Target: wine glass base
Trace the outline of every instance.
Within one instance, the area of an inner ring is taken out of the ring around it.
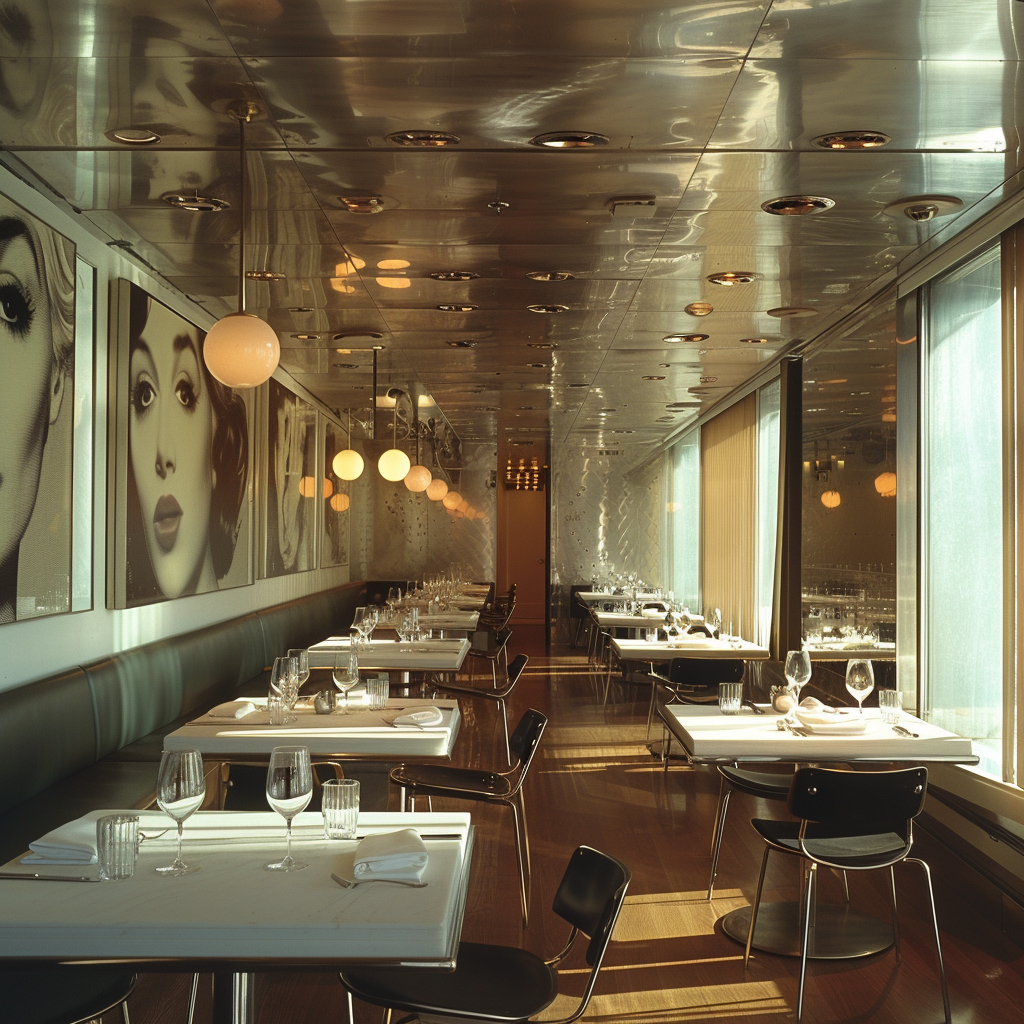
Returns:
[[[293,858],[287,857],[281,861],[265,865],[265,869],[272,871],[292,872],[301,870],[306,868],[309,864],[302,862],[296,862]]]
[[[175,862],[170,865],[158,867],[154,869],[155,873],[167,876],[179,876],[194,873],[200,870],[200,867],[195,865],[190,866],[182,862]]]

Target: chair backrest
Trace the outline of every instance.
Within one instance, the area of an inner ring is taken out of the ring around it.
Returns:
[[[521,718],[509,740],[509,750],[521,767],[521,771],[516,789],[521,787],[547,724],[547,717],[540,712],[529,708]]]
[[[526,666],[529,660],[528,656],[524,654],[517,654],[509,664],[507,670],[508,680],[507,689],[509,690],[515,685]]]
[[[789,810],[796,817],[833,829],[840,827],[849,834],[866,834],[887,831],[905,832],[908,824],[923,808],[927,787],[927,768],[920,767],[878,772],[854,772],[813,767],[799,769],[793,776],[788,799]]]
[[[615,858],[587,846],[580,846],[573,852],[553,901],[553,910],[575,928],[590,938],[586,954],[587,963],[592,967],[599,966],[607,947],[631,877],[629,869]]]
[[[738,682],[743,678],[744,664],[743,659],[709,659],[680,657],[671,660],[669,672],[669,678],[672,682],[695,687],[715,687],[722,682]]]

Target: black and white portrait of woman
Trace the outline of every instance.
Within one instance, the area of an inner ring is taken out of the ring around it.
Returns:
[[[203,360],[204,332],[136,286],[131,284],[128,341],[128,449],[127,486],[127,603],[131,605],[175,598],[249,583],[249,506],[247,501],[249,450],[248,410],[241,396],[209,376]]]
[[[71,549],[72,389],[75,284],[73,243],[5,197],[0,196],[0,624],[36,615],[69,610]]]

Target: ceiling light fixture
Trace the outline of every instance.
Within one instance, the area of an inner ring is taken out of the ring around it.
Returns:
[[[867,130],[854,130],[827,134],[816,137],[812,140],[813,144],[822,148],[834,150],[863,150],[879,148],[884,146],[891,142],[891,137],[882,132]]]
[[[607,145],[609,140],[606,136],[596,133],[576,131],[567,132],[552,132],[539,134],[528,141],[531,145],[557,149],[582,148],[590,148]]]
[[[835,206],[835,201],[826,197],[803,195],[795,195],[776,198],[761,204],[761,209],[767,213],[780,216],[795,216],[816,214],[830,209]]]
[[[529,272],[525,275],[528,279],[539,282],[560,282],[573,279],[576,276],[568,272],[542,271]]]
[[[708,315],[713,312],[714,308],[712,304],[705,302],[693,302],[684,307],[684,312],[692,316],[703,317]]]
[[[344,207],[346,211],[355,214],[363,214],[370,215],[384,212],[385,206],[385,199],[378,195],[354,195],[350,196],[337,196],[338,202]]]
[[[359,331],[357,332],[340,332],[333,335],[333,341],[340,341],[348,339],[362,339],[379,340],[383,338],[382,334],[378,332]]]
[[[896,497],[897,475],[889,470],[880,474],[874,481],[874,485],[876,490],[881,497]]]
[[[808,307],[776,307],[766,311],[766,315],[781,319],[790,318],[805,318],[817,315],[818,311],[816,309]]]
[[[190,195],[172,192],[164,194],[160,198],[170,206],[192,212],[202,213],[211,212],[220,212],[230,207],[230,202],[214,197],[204,197],[194,193]]]
[[[739,339],[741,344],[759,345],[768,343],[769,339],[761,337],[759,338],[752,337],[750,338],[743,338]]]
[[[392,448],[385,451],[378,460],[378,469],[381,475],[385,480],[395,483],[404,479],[411,468],[411,461],[407,455],[397,447],[397,421],[398,395],[396,395],[393,413],[393,441]]]
[[[449,133],[426,130],[409,130],[407,131],[394,132],[385,136],[386,140],[398,145],[410,147],[430,147],[434,148],[460,144],[461,140],[459,136]]]
[[[469,312],[477,310],[479,306],[472,304],[441,304],[436,307],[439,311],[454,312]]]
[[[700,384],[708,384],[715,383],[719,380],[717,376],[702,376],[698,379]]]
[[[473,280],[479,277],[477,273],[466,271],[437,271],[429,274],[429,277],[435,280],[442,281],[463,282]]]
[[[362,473],[364,466],[364,461],[361,455],[351,447],[351,408],[347,409],[348,417],[348,447],[335,455],[332,462],[332,467],[336,475],[341,479],[350,481],[358,478]]]
[[[739,284],[745,284],[753,282],[756,278],[756,273],[745,271],[728,271],[712,274],[706,278],[710,283],[723,286],[733,286]]]
[[[835,490],[827,490],[821,494],[821,502],[827,509],[831,510],[837,508],[841,503],[841,496],[839,492]]]
[[[404,477],[405,486],[410,492],[417,493],[425,492],[432,481],[433,477],[431,470],[420,463],[420,437],[417,431],[416,442],[416,464],[412,465]]]
[[[297,333],[291,335],[292,339],[303,341],[313,341],[320,340],[321,335],[308,333]]]
[[[464,499],[458,491],[449,490],[442,498],[442,503],[445,508],[451,510],[457,509]]]
[[[540,350],[554,350],[559,347],[556,343],[546,342],[541,342],[539,343],[527,343],[527,347],[528,347]]]
[[[280,345],[276,332],[264,321],[255,315],[245,311],[245,236],[246,200],[245,127],[259,112],[259,108],[249,101],[243,101],[229,110],[239,122],[240,191],[238,311],[221,318],[207,332],[204,344],[204,360],[211,374],[224,385],[233,388],[254,388],[265,382],[272,375],[280,360]]]
[[[310,313],[315,311],[314,307],[289,307],[289,312],[294,313]]]
[[[533,304],[526,307],[528,311],[551,314],[568,311],[569,307],[564,305],[551,305]]]
[[[264,269],[265,270],[250,270],[245,272],[245,277],[249,280],[269,282],[285,280],[287,276],[282,273]]]
[[[445,343],[448,347],[468,349],[477,347],[478,343],[476,341],[468,340],[450,340]]]
[[[378,286],[391,289],[403,289],[411,287],[412,282],[410,278],[406,277],[390,276],[384,276],[382,277],[376,277],[375,281]]]
[[[668,335],[663,337],[663,342],[668,344],[687,343],[698,343],[709,339],[709,335],[700,333],[694,333],[692,334],[678,334]]]
[[[347,511],[350,507],[350,499],[349,495],[341,492],[336,492],[330,499],[330,506],[332,510],[339,513]]]
[[[106,138],[112,141],[127,145],[150,145],[162,141],[161,136],[154,132],[146,129],[126,128],[115,128],[104,133]]]
[[[442,478],[434,478],[426,488],[425,493],[428,499],[432,501],[439,501],[443,499],[449,490],[448,485]]]
[[[667,378],[663,375],[645,375],[640,379],[647,381],[661,381]]]
[[[401,270],[409,268],[411,265],[408,260],[400,259],[385,259],[377,262],[377,268],[383,270]]]
[[[947,216],[960,210],[964,204],[958,197],[947,195],[918,195],[903,198],[887,205],[883,212],[891,216],[904,216],[915,222],[926,222],[938,217]]]

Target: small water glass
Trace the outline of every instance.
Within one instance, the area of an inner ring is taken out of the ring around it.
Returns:
[[[730,715],[739,713],[742,705],[743,682],[724,682],[719,684],[719,709],[722,714]]]
[[[285,701],[279,696],[271,694],[268,698],[268,708],[270,725],[279,726],[286,724],[289,718]]]
[[[97,852],[100,878],[104,880],[119,880],[129,878],[133,875],[137,858],[139,841],[138,832],[139,819],[137,815],[113,814],[100,817],[96,823]]]
[[[902,694],[899,690],[885,689],[879,691],[878,698],[881,718],[884,724],[897,725],[900,721],[902,710]]]
[[[322,810],[324,821],[324,834],[326,839],[350,839],[355,837],[358,820],[360,787],[359,781],[354,779],[329,779],[324,782],[322,789]]]
[[[658,642],[658,628],[645,628],[645,640],[647,643],[654,644]]]
[[[366,690],[369,708],[372,710],[385,710],[389,696],[389,680],[386,678],[370,678],[366,682]]]

